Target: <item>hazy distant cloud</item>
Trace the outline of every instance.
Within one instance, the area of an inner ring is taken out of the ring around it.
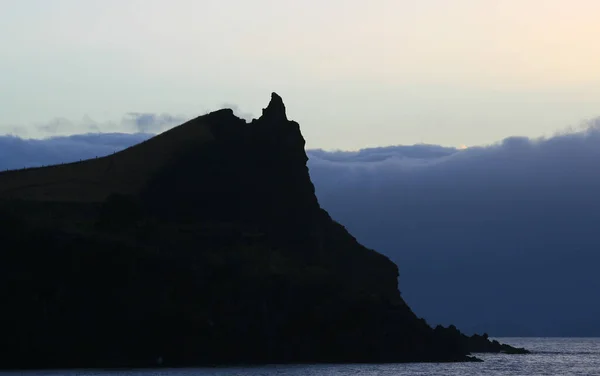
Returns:
[[[81,120],[72,120],[59,117],[43,123],[33,124],[33,129],[38,132],[30,132],[27,127],[20,125],[14,125],[8,128],[11,135],[22,137],[27,137],[34,133],[41,137],[64,136],[79,133],[123,132],[128,133],[160,133],[173,127],[181,124],[190,119],[182,115],[176,115],[165,113],[152,113],[130,112],[122,117],[119,121],[97,121],[88,116],[84,116]]]
[[[58,117],[43,123],[33,124],[33,128],[38,132],[34,132],[39,137],[66,136],[70,134],[85,133],[103,133],[110,132],[158,134],[176,126],[180,125],[191,119],[183,115],[178,115],[166,113],[138,112],[128,112],[118,121],[97,121],[86,115],[80,120],[75,121],[62,117]],[[4,127],[8,130],[7,134],[19,137],[27,138],[33,134],[24,125],[13,125]],[[253,120],[253,114],[242,111],[236,104],[225,103],[219,108],[231,108],[237,116],[248,121]]]
[[[27,137],[29,133],[28,128],[23,126],[15,125],[13,126],[9,126],[6,132],[7,135],[10,135],[20,137]]]
[[[181,124],[188,120],[186,117],[173,115],[165,113],[161,114],[149,113],[144,113],[130,112],[124,117],[123,122],[129,124],[133,124],[138,131],[144,133],[157,133]]]
[[[56,133],[59,131],[71,128],[73,127],[73,123],[67,119],[63,118],[56,118],[44,124],[39,124],[35,127],[40,131],[46,133]]]
[[[148,139],[153,135],[143,133],[131,134],[113,133],[115,134],[87,134],[68,136],[59,136],[40,140],[32,139],[24,139],[14,136],[0,136],[0,170],[15,169],[26,167],[40,166],[77,161],[83,159],[93,158],[110,154]]]
[[[426,166],[440,163],[455,154],[461,152],[459,149],[434,145],[420,144],[421,145],[401,146],[393,146],[364,149],[357,151],[325,151],[320,149],[310,150],[307,152],[311,160],[310,164],[314,167],[319,167],[326,171],[338,171],[346,169],[344,176],[350,171],[357,173],[361,171],[365,173],[379,173],[386,169],[392,169],[391,173],[396,173],[402,170],[425,167]],[[335,177],[335,174],[329,177]]]
[[[99,122],[94,120],[88,116],[84,116],[81,120],[75,121],[66,118],[58,117],[43,123],[39,123],[33,124],[33,128],[37,131],[36,133],[45,137],[77,133],[106,131],[110,129],[112,130],[123,125],[113,121]],[[21,137],[27,137],[30,133],[27,127],[21,125],[19,126],[14,126],[12,134]]]
[[[247,121],[251,121],[254,117],[254,115],[248,112],[246,112],[241,110],[238,105],[229,103],[225,103],[220,106],[220,108],[229,108],[233,110],[234,114],[238,117]]]
[[[365,149],[357,151],[325,151],[321,149],[310,150],[310,154],[314,157],[322,160],[334,162],[375,162],[384,161],[390,159],[413,159],[428,160],[448,156],[456,153],[457,148],[444,147],[435,145],[419,144],[421,145],[403,146],[391,146]]]

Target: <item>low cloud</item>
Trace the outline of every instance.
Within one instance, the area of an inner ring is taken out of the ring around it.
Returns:
[[[497,336],[523,336],[600,335],[600,303],[596,297],[600,287],[600,239],[597,228],[600,221],[600,122],[595,122],[587,129],[536,140],[513,136],[493,145],[460,149],[431,145],[396,146],[366,149],[355,152],[308,150],[310,171],[321,204],[361,242],[389,256],[400,268],[400,290],[415,312],[432,323],[455,324],[468,332],[485,331]],[[150,133],[130,134],[88,134],[39,140],[26,140],[11,136],[0,137],[0,169],[45,165],[95,157],[118,151],[151,137]],[[166,119],[132,115],[143,129],[153,129],[147,124],[165,124]]]
[[[135,112],[128,112],[118,121],[97,121],[88,116],[84,116],[81,120],[71,120],[66,118],[58,117],[43,123],[37,123],[27,127],[21,125],[5,126],[4,128],[9,130],[10,134],[24,138],[34,135],[44,137],[65,136],[76,133],[88,132],[91,133],[111,133],[115,132],[130,133],[150,133],[155,134],[160,133],[183,123],[189,120],[187,116],[164,113]]]
[[[73,124],[68,119],[62,118],[56,118],[44,124],[40,124],[35,127],[40,131],[46,133],[56,133],[65,129],[71,128]]]
[[[600,221],[600,129],[596,121],[587,130],[534,140],[520,137],[511,137],[493,145],[462,150],[425,145],[367,149],[352,153],[309,151],[311,173],[321,204],[363,243],[391,257],[400,267],[400,289],[415,311],[433,323],[454,323],[468,331],[486,331],[499,336],[563,336],[600,335],[600,302],[591,298],[600,287],[600,276],[596,270],[600,260],[600,238],[597,234],[597,225]]]
[[[11,169],[17,169],[25,167],[34,167],[71,162],[107,155],[121,150],[150,138],[151,134],[138,133],[134,134],[112,133],[91,133],[79,135],[50,137],[46,139],[24,139],[14,136],[0,136],[0,171]]]
[[[133,125],[138,132],[145,133],[158,133],[184,123],[188,118],[181,116],[177,116],[165,113],[161,114],[149,113],[142,113],[133,112],[126,114],[122,121],[127,125]]]
[[[229,108],[233,111],[236,116],[249,122],[255,117],[252,113],[246,112],[240,109],[238,105],[229,103],[225,103],[220,106],[220,108]]]
[[[101,122],[96,121],[88,116],[84,116],[80,121],[73,121],[66,118],[58,117],[43,123],[34,124],[32,127],[37,132],[33,132],[44,137],[62,136],[75,133],[76,132],[92,132],[96,133],[103,132],[107,132],[107,130],[113,130],[117,128],[123,129],[129,125],[124,123],[125,118],[120,123],[111,121]],[[12,127],[14,128],[12,134],[26,139],[30,134],[30,127],[21,126]]]

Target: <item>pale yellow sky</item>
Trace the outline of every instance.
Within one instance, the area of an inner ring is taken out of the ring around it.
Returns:
[[[370,0],[302,0],[221,0],[0,0],[0,132],[36,137],[48,136],[38,126],[59,116],[72,120],[73,125],[56,131],[62,134],[88,131],[80,120],[86,115],[104,124],[102,131],[133,131],[121,128],[117,120],[127,112],[163,112],[192,117],[232,102],[244,111],[259,115],[272,90],[282,94],[292,117],[300,122],[309,147],[352,149],[369,146],[425,142],[456,146],[490,143],[512,135],[541,136],[600,115],[600,21],[600,0]]]

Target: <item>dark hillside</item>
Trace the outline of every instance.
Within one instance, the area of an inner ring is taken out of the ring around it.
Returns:
[[[398,268],[386,257],[361,245],[319,206],[308,173],[303,139],[297,123],[287,120],[282,99],[276,93],[260,119],[248,124],[226,109],[205,115],[136,146],[107,157],[74,164],[0,174],[0,298],[4,304],[0,316],[0,367],[8,368],[189,366],[193,365],[249,363],[457,361],[468,360],[469,350],[507,351],[480,337],[469,340],[455,329],[431,328],[404,304],[397,287]]]

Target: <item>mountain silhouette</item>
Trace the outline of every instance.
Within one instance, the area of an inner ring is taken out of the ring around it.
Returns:
[[[260,118],[249,123],[236,117],[229,108],[204,115],[118,153],[76,163],[0,173],[0,296],[4,305],[0,313],[0,367],[7,368],[192,366],[214,364],[353,362],[471,361],[470,352],[525,352],[480,336],[465,337],[454,326],[433,328],[417,317],[403,300],[397,287],[398,267],[386,257],[363,246],[321,208],[309,176],[303,138],[298,123],[288,120],[282,99],[275,92]]]

